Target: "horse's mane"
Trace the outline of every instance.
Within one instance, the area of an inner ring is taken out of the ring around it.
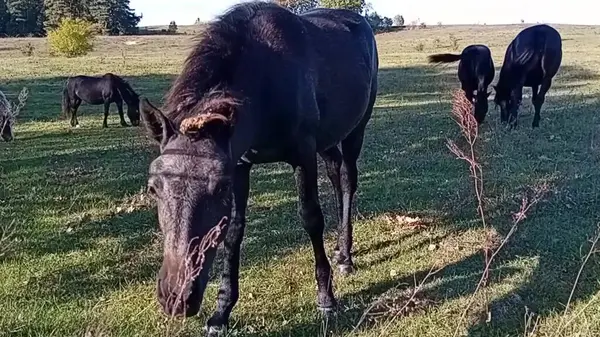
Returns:
[[[239,59],[241,50],[246,41],[247,29],[249,23],[259,11],[267,9],[280,9],[281,7],[275,4],[267,2],[249,2],[236,5],[208,25],[200,37],[199,41],[185,61],[181,75],[176,79],[167,95],[164,110],[168,118],[179,124],[184,118],[196,116],[200,112],[194,107],[201,106],[203,100],[214,96],[214,92],[226,86],[232,79],[235,66]]]
[[[117,82],[120,94],[125,102],[129,104],[133,103],[134,104],[139,104],[139,96],[133,89],[128,82],[119,76],[111,73],[106,73],[103,77],[107,78],[111,78]]]

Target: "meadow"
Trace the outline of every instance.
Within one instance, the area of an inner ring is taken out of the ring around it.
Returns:
[[[376,37],[380,54],[380,87],[374,115],[369,124],[359,166],[360,172],[355,221],[355,274],[345,277],[335,274],[333,287],[340,303],[338,313],[326,321],[316,312],[312,249],[296,212],[296,192],[291,168],[280,163],[253,168],[248,224],[243,248],[240,300],[232,315],[230,336],[499,336],[600,336],[600,259],[593,253],[578,279],[568,310],[566,306],[583,260],[598,229],[600,187],[600,27],[556,26],[563,38],[563,62],[542,112],[541,128],[532,131],[533,110],[527,89],[518,129],[507,131],[499,122],[499,114],[491,103],[486,123],[481,126],[477,150],[484,174],[486,215],[498,241],[512,230],[512,214],[518,211],[523,197],[542,183],[551,190],[527,215],[492,264],[488,286],[475,293],[483,268],[482,247],[489,233],[480,226],[468,166],[451,154],[445,144],[449,138],[462,145],[460,131],[450,115],[452,91],[459,87],[455,65],[433,66],[425,63],[428,54],[460,51],[470,43],[488,44],[498,70],[507,45],[524,26],[439,27],[380,34]],[[155,277],[161,262],[162,245],[153,202],[144,194],[148,166],[158,151],[139,128],[121,128],[113,105],[108,129],[102,129],[102,107],[82,106],[79,120],[82,128],[73,129],[61,114],[60,97],[67,76],[112,72],[124,76],[140,94],[160,102],[194,42],[193,35],[98,37],[94,53],[73,60],[48,56],[45,39],[0,39],[0,88],[13,100],[24,85],[30,89],[30,98],[15,127],[15,141],[0,146],[0,336],[200,336],[215,303],[218,277],[210,283],[199,319],[173,320],[163,316],[155,297]],[[336,229],[332,190],[322,169],[319,185],[327,223],[327,250],[333,251]],[[22,50],[31,43],[33,56],[23,55]],[[432,268],[441,270],[421,282]],[[472,298],[471,309],[461,318]]]

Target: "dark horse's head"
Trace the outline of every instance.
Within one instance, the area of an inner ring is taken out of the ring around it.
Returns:
[[[140,100],[138,95],[134,93],[129,96],[126,102],[126,103],[128,107],[127,111],[127,115],[130,121],[134,126],[138,126],[140,122]]]
[[[521,96],[516,92],[505,86],[497,85],[494,86],[495,92],[494,102],[496,106],[500,106],[501,118],[501,122],[507,122],[516,120],[517,113],[519,106],[521,102]]]
[[[201,101],[188,106],[174,108],[184,110],[186,118],[170,119],[146,100],[142,98],[141,109],[142,120],[150,136],[160,144],[160,155],[151,163],[149,171],[148,190],[157,202],[158,218],[161,230],[164,235],[164,253],[162,265],[158,275],[157,290],[158,298],[166,314],[174,316],[193,316],[199,311],[209,278],[209,274],[216,252],[216,244],[206,246],[207,234],[225,218],[230,216],[231,206],[233,164],[230,149],[230,141],[233,117],[238,104],[236,100],[222,93],[216,93],[205,96]]]
[[[480,124],[485,120],[486,115],[488,111],[488,98],[491,94],[485,91],[482,92],[478,91],[477,94],[474,99],[474,104],[475,108],[474,111],[474,116],[479,125]]]

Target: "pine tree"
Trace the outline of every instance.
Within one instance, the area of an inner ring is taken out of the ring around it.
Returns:
[[[8,28],[8,24],[10,21],[10,17],[7,6],[5,0],[0,0],[0,37],[5,36],[9,34]]]
[[[110,0],[91,0],[89,4],[89,11],[91,20],[95,25],[99,33],[108,34],[110,25],[109,23],[110,19]]]
[[[6,0],[7,9],[10,16],[10,20],[8,23],[8,30],[11,35],[28,36],[40,36],[44,34],[43,21],[44,14],[43,10],[44,4],[44,0]]]
[[[142,17],[136,15],[133,10],[129,7],[129,0],[93,0],[90,2],[89,9],[90,15],[95,23],[99,26],[103,33],[113,35],[131,34],[137,32],[137,26],[141,18]]]
[[[66,18],[81,19],[89,19],[89,14],[87,6],[87,1],[77,0],[45,0],[45,18],[44,25],[47,30],[56,28],[62,19]]]
[[[134,11],[130,7],[130,0],[113,0],[115,2],[113,22],[114,26],[110,28],[112,34],[132,34],[137,32],[137,27],[142,17],[137,16]]]

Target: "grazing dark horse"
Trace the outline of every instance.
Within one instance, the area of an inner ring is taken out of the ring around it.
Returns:
[[[541,108],[545,100],[545,96],[550,88],[554,77],[558,71],[562,60],[562,43],[560,34],[552,27],[543,24],[526,28],[517,35],[507,48],[503,65],[500,72],[498,82],[495,88],[496,93],[494,101],[501,109],[501,122],[509,122],[512,128],[517,125],[518,109],[521,103],[523,87],[527,86],[532,88],[532,100],[535,110],[535,115],[533,120],[532,127],[539,127]]]
[[[0,136],[4,141],[8,142],[13,140],[13,136],[12,127],[14,118],[11,104],[6,97],[2,91],[0,91]]]
[[[243,237],[251,167],[258,163],[285,162],[294,168],[299,198],[299,213],[314,250],[318,308],[330,312],[336,303],[332,288],[332,273],[324,245],[324,219],[318,196],[317,173],[317,153],[323,157],[337,198],[339,229],[337,262],[342,272],[352,272],[351,246],[352,242],[351,205],[357,186],[357,161],[362,147],[365,128],[371,116],[377,92],[378,57],[373,31],[366,20],[358,14],[344,10],[317,9],[298,16],[275,4],[267,2],[251,2],[234,6],[206,28],[200,41],[188,57],[182,72],[168,93],[163,113],[144,99],[141,104],[142,119],[149,133],[160,145],[160,156],[153,161],[149,170],[148,191],[157,199],[158,219],[164,238],[164,259],[158,276],[157,296],[166,314],[194,316],[200,309],[216,250],[212,245],[198,258],[199,244],[224,216],[231,219],[224,237],[224,265],[216,312],[208,322],[209,333],[214,335],[227,326],[230,314],[239,297],[238,282],[241,244]]]
[[[124,119],[123,106],[123,101],[128,105],[127,113],[128,117],[133,125],[137,126],[140,120],[139,105],[139,97],[127,82],[118,76],[110,73],[107,73],[101,77],[77,76],[69,78],[63,93],[62,109],[64,114],[71,117],[70,125],[74,127],[78,126],[77,111],[82,102],[85,102],[92,105],[104,105],[104,116],[103,127],[108,128],[107,120],[111,103],[115,103],[118,109],[121,125],[127,127],[128,125]]]
[[[494,65],[489,48],[484,45],[470,45],[463,50],[461,54],[438,54],[429,56],[429,63],[449,63],[459,61],[458,70],[458,75],[462,89],[465,93],[468,100],[474,103],[475,107],[474,115],[479,125],[483,122],[488,111],[488,98],[490,94],[488,91],[488,87],[493,80],[495,75],[495,70]]]

